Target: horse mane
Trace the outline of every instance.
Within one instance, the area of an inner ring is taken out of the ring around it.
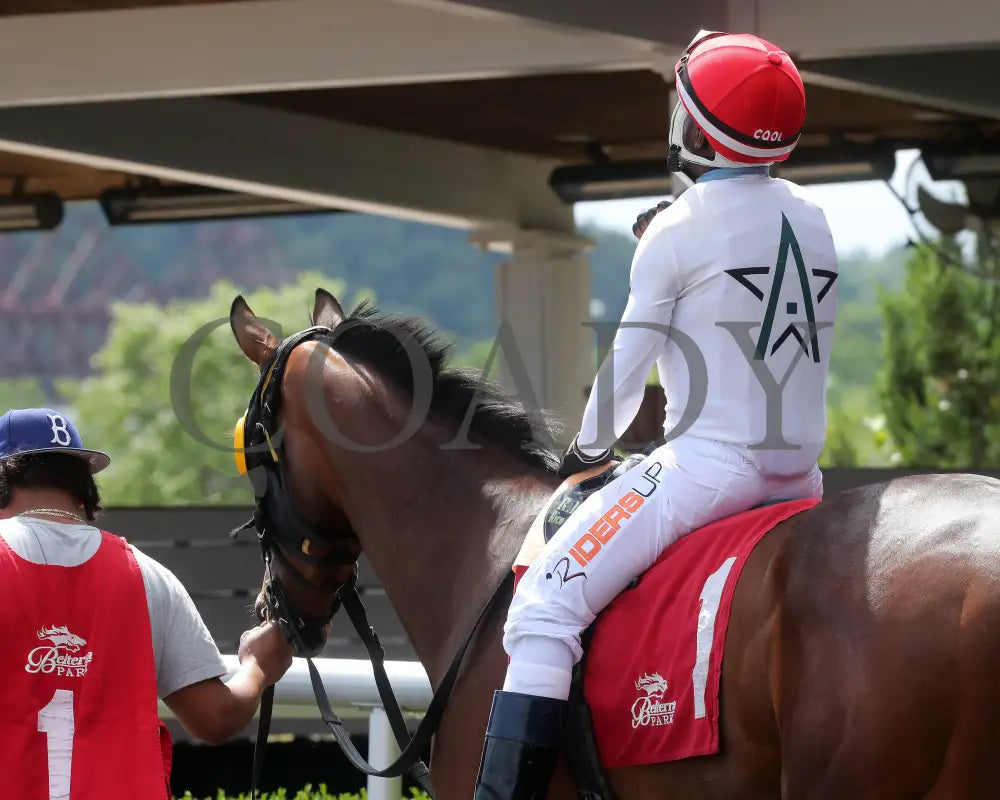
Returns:
[[[538,431],[556,432],[559,427],[555,417],[545,411],[531,412],[508,396],[499,385],[472,369],[449,366],[452,347],[441,340],[437,331],[419,318],[395,316],[381,312],[367,301],[363,301],[330,332],[329,343],[339,352],[352,357],[375,369],[400,389],[413,395],[413,374],[409,355],[398,337],[411,337],[421,348],[429,364],[433,382],[431,409],[456,421],[462,421],[475,401],[475,407],[469,427],[470,441],[478,437],[502,447],[532,466],[551,472],[558,467],[559,457],[553,449],[539,441]]]

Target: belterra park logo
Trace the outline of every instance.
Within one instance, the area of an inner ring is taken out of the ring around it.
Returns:
[[[657,673],[642,675],[635,683],[636,689],[643,693],[633,704],[631,708],[633,729],[643,726],[659,726],[672,724],[676,708],[676,701],[662,702],[668,687],[667,681]]]
[[[70,632],[66,626],[53,626],[39,630],[36,637],[47,643],[34,648],[28,653],[25,671],[34,674],[53,674],[74,677],[84,677],[93,658],[93,652],[79,653],[87,644],[85,639]]]

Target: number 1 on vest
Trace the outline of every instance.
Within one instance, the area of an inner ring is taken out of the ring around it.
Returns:
[[[38,730],[46,734],[47,746],[49,800],[68,800],[71,782],[73,740],[75,729],[75,725],[72,690],[57,689],[48,704],[38,712]]]

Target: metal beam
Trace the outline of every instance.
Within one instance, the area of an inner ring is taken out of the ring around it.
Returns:
[[[811,84],[828,86],[959,113],[1000,118],[1000,100],[997,96],[993,79],[1000,67],[1000,48],[962,51],[910,53],[849,58],[818,59],[804,62],[801,67],[804,79]]]
[[[774,42],[795,56],[805,83],[923,106],[928,109],[998,118],[1000,107],[991,78],[1000,62],[1000,16],[991,0],[956,0],[945,5],[935,0],[845,0],[833,3],[792,0],[729,0],[729,20],[733,29],[750,30]]]
[[[931,0],[841,0],[834,2],[815,0],[730,0],[731,17],[736,17],[733,6],[753,6],[754,32],[779,44],[802,59],[894,54],[910,52],[956,50],[971,50],[1000,43],[1000,15],[993,0],[953,0],[947,3]]]
[[[959,0],[946,4],[931,0],[843,0],[835,3],[795,0],[729,0],[729,30],[750,30],[772,41],[794,55],[806,83],[918,105],[935,110],[1000,118],[1000,105],[991,79],[1000,63],[1000,16],[991,0]]]
[[[410,0],[442,6],[461,4],[563,24],[572,24],[660,42],[659,57],[650,65],[672,82],[673,58],[699,28],[757,32],[795,55],[806,82],[952,112],[1000,117],[1000,106],[991,79],[1000,65],[1000,17],[987,0],[959,0],[948,6],[929,0],[847,0],[838,3],[804,2],[800,0],[711,0],[698,6],[696,15],[680,2],[662,4],[662,13],[650,18],[641,0],[592,0],[584,8],[570,0],[551,0],[542,7],[528,0]]]
[[[308,204],[411,219],[460,228],[507,224],[573,231],[572,209],[561,204],[546,184],[553,162],[499,151],[333,121],[224,99],[181,99],[0,109],[0,149],[112,170],[270,196]]]
[[[700,29],[727,30],[727,0],[703,0],[696,4],[686,3],[681,0],[661,0],[652,9],[648,0],[548,0],[542,3],[537,0],[398,0],[437,7],[460,6],[484,9],[499,13],[566,26],[578,27],[656,42],[671,49],[683,48]]]
[[[222,94],[492,77],[537,73],[636,68],[649,62],[650,43],[585,29],[556,28],[531,20],[496,14],[455,13],[454,8],[383,0],[257,0],[239,3],[173,6],[81,13],[25,15],[6,18],[0,28],[0,73],[17,79],[0,82],[0,105],[28,105],[123,99]]]
[[[532,0],[401,0],[436,7],[463,5],[564,25],[578,26],[656,42],[670,47],[685,46],[699,29],[756,32],[804,59],[956,49],[973,49],[1000,42],[1000,17],[992,0],[959,0],[946,4],[933,0],[840,0],[831,3],[820,0],[706,0],[696,5],[675,0],[663,0],[651,8],[647,0],[546,0],[545,4]]]

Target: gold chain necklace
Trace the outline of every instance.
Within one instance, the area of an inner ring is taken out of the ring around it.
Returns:
[[[81,523],[86,524],[86,520],[80,515],[76,513],[59,509],[41,508],[37,508],[24,511],[18,515],[32,515],[55,516],[69,517],[76,520]]]

